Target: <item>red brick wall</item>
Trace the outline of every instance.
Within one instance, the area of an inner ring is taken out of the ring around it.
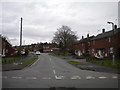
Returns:
[[[95,53],[97,53],[97,49],[100,48],[105,48],[105,54],[106,52],[108,56],[110,56],[109,49],[109,48],[114,46],[115,48],[114,47],[115,54],[117,57],[120,56],[120,33],[116,34],[114,37],[110,37],[104,38],[98,40],[92,41],[91,41],[90,45],[91,43],[91,49],[90,53],[93,57],[92,49],[96,50],[95,51]],[[109,43],[109,38],[110,38],[110,42]],[[95,43],[95,44],[92,43],[96,42]]]
[[[2,40],[2,54],[4,49],[5,51],[5,56],[10,56],[15,55],[15,51],[11,44],[6,40],[5,39],[4,37]]]

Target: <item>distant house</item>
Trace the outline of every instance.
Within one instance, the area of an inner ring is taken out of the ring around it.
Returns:
[[[75,54],[79,56],[83,55],[84,54],[89,54],[90,52],[90,48],[91,48],[90,44],[91,40],[94,36],[90,36],[89,38],[89,34],[87,34],[87,38],[84,38],[82,35],[82,38],[78,43],[74,45]]]
[[[46,52],[50,52],[56,50],[58,50],[58,45],[54,43],[49,43],[45,42],[47,43],[40,43],[28,45],[29,50],[31,51],[35,51]]]
[[[114,51],[115,56],[120,57],[120,28],[117,29],[117,28],[114,30],[110,30],[112,31],[105,32],[104,28],[102,33],[97,35],[96,37],[92,38],[91,43],[90,41],[91,47],[90,53],[92,56],[105,57],[111,57],[113,54]]]
[[[0,56],[11,56],[15,55],[15,50],[14,49],[6,37],[3,37],[1,34],[0,37]]]
[[[46,52],[51,52],[57,50],[59,50],[58,45],[55,43],[44,43],[43,47],[43,51]]]

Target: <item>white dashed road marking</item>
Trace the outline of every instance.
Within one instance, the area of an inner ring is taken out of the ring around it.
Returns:
[[[81,79],[81,77],[79,76],[75,76],[71,77],[71,79]]]
[[[18,78],[16,77],[10,77],[13,78]]]
[[[95,77],[91,76],[87,76],[86,78],[87,80],[91,79],[95,79]]]
[[[8,79],[10,78],[15,79],[21,79],[23,78],[28,79],[32,79],[30,80],[35,79],[33,80],[38,79],[37,77],[27,77],[13,76],[12,77],[4,76],[2,77],[0,77],[0,78],[5,79],[9,78]],[[99,78],[100,79],[107,79],[108,77],[102,76],[98,77],[88,76],[84,78],[87,79],[87,80]],[[58,80],[66,79],[68,77],[64,76],[59,76],[55,75],[55,79]],[[68,79],[70,79],[74,80],[83,79],[79,76],[73,76]],[[119,77],[117,76],[111,76],[113,77],[109,77],[109,78],[113,79],[117,79]],[[39,79],[53,79],[50,77],[43,77],[41,78]],[[55,73],[55,70],[52,71]]]
[[[119,77],[116,76],[111,77],[114,78],[114,79]]]
[[[26,79],[38,79],[35,77],[26,77]]]
[[[56,76],[54,77],[58,80],[64,79],[66,77],[62,76]]]
[[[106,79],[108,77],[97,77],[101,79]]]

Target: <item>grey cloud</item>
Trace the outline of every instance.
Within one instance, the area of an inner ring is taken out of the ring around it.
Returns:
[[[109,21],[109,20],[114,22],[114,21],[117,17],[117,3],[113,2],[109,3],[101,2],[103,3],[88,2],[84,3],[80,2],[54,2],[45,2],[47,1],[37,2],[32,1],[29,3],[20,2],[15,2],[5,3],[7,2],[2,3],[2,12],[3,12],[2,16],[3,34],[7,35],[10,38],[19,38],[20,22],[20,18],[23,17],[23,39],[26,40],[26,43],[29,44],[33,42],[37,42],[37,40],[42,41],[51,41],[53,36],[57,29],[58,28],[62,25],[67,25],[71,27],[73,31],[77,32],[78,37],[81,38],[81,34],[82,35],[86,36],[87,33],[93,34],[97,34],[98,33],[98,29],[106,28],[108,30],[112,27],[105,22]],[[14,43],[11,39],[11,41],[14,45]],[[118,23],[116,22],[115,22],[116,24]]]

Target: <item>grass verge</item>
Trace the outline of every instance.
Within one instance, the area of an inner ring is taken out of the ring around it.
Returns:
[[[22,60],[21,59],[26,57],[27,56],[18,57],[20,56],[17,57],[8,57],[2,58],[2,63],[3,65],[8,64],[10,64],[16,61]]]
[[[67,61],[71,64],[80,65],[85,65],[83,63],[75,61]]]
[[[26,61],[19,65],[26,65],[24,66],[29,65],[33,63],[38,59],[34,57],[31,59]]]
[[[115,60],[115,64],[113,66],[113,61],[111,60],[86,60],[86,61],[94,64],[103,66],[107,67],[116,68],[120,68],[120,60],[116,59],[118,60]]]

